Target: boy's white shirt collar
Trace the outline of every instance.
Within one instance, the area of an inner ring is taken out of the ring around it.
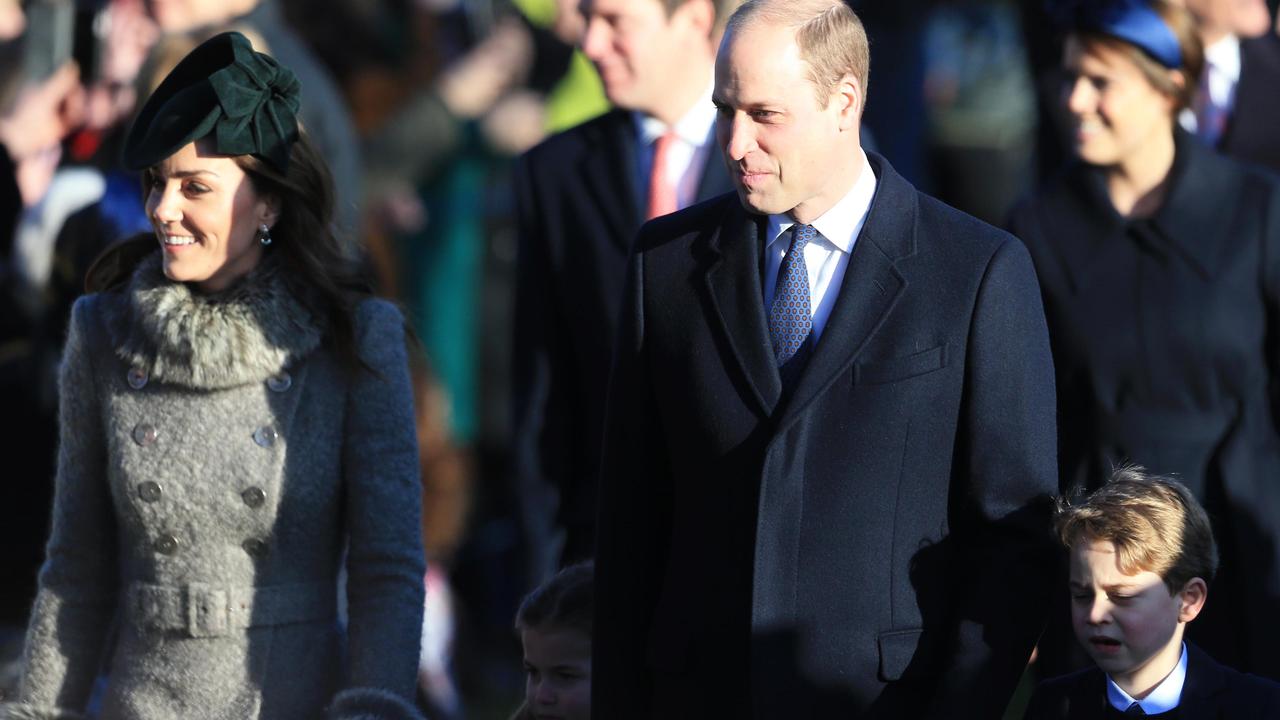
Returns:
[[[1122,712],[1128,709],[1134,702],[1138,703],[1147,715],[1153,715],[1170,711],[1179,705],[1186,677],[1188,657],[1185,643],[1183,643],[1181,655],[1178,664],[1143,700],[1136,700],[1123,691],[1107,674],[1107,699],[1111,706]]]

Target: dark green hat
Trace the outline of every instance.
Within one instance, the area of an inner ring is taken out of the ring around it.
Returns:
[[[299,136],[297,117],[301,85],[292,72],[267,55],[254,51],[249,40],[238,32],[228,32],[217,35],[198,46],[177,64],[147,101],[134,122],[126,141],[122,157],[127,168],[139,171],[159,163],[189,143],[207,136],[213,137],[218,152],[229,155],[256,155],[282,172],[287,169],[290,148]]]

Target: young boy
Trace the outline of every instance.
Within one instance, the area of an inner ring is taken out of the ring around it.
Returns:
[[[1195,720],[1202,718],[1280,718],[1280,684],[1225,668],[1194,646],[1182,642],[1185,628],[1202,610],[1219,558],[1207,515],[1187,488],[1174,481],[1146,475],[1140,467],[1126,467],[1115,472],[1110,481],[1077,506],[1061,502],[1056,520],[1057,534],[1069,551],[1072,622],[1076,636],[1098,667],[1045,681],[1037,688],[1024,720],[1077,719],[1141,716]]]

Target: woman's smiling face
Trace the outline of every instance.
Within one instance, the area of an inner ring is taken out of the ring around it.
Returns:
[[[146,209],[163,252],[163,265],[166,276],[175,281],[192,283],[202,292],[216,292],[226,288],[251,271],[261,259],[264,249],[258,239],[259,225],[273,226],[278,215],[277,200],[258,192],[250,178],[232,157],[214,153],[211,140],[203,139],[189,144],[147,171]]]

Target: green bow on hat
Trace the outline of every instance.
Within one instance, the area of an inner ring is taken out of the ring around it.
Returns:
[[[157,164],[191,142],[212,135],[217,152],[228,155],[257,155],[282,172],[287,169],[290,149],[299,136],[297,119],[301,86],[294,74],[269,56],[254,51],[249,41],[238,32],[222,33],[201,44],[178,63],[143,106],[126,140],[122,159],[130,169],[141,170]]]

